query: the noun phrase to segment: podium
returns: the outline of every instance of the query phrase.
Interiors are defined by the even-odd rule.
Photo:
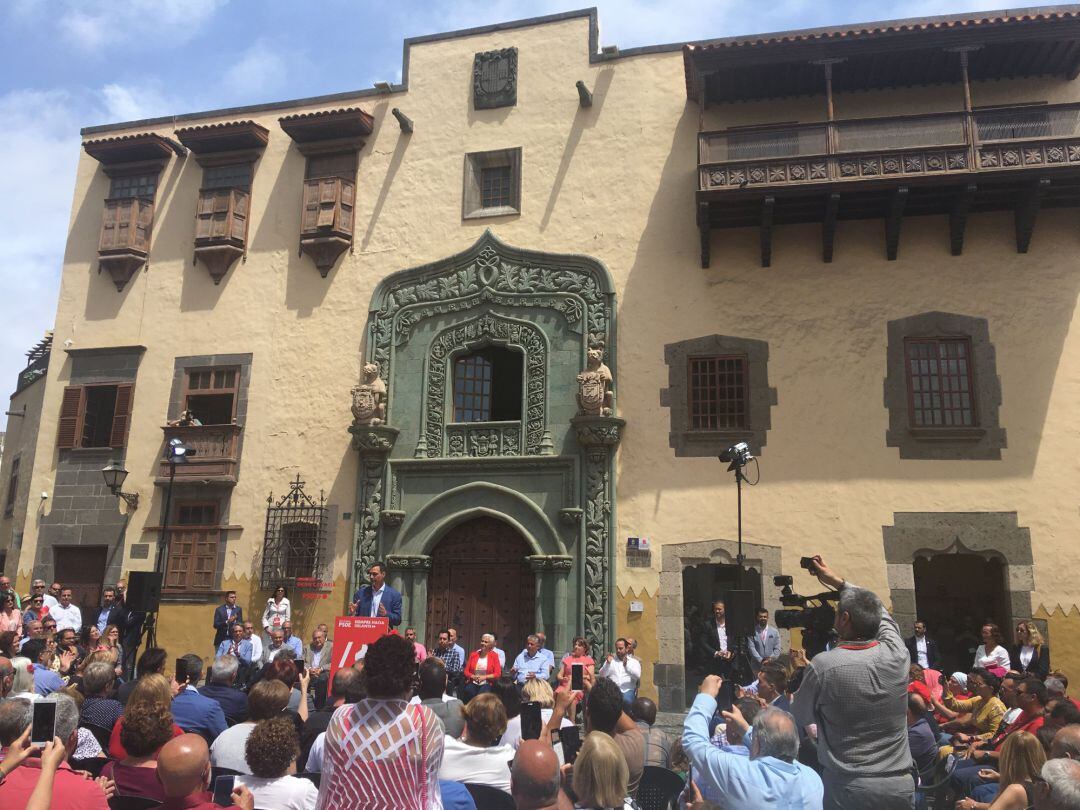
[[[367,617],[345,616],[335,618],[333,641],[333,657],[331,662],[328,686],[329,690],[338,669],[353,666],[356,661],[364,657],[368,646],[389,633],[389,622],[387,617]]]

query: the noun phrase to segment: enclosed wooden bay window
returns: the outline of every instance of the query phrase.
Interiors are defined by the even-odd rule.
[[[217,585],[218,555],[222,529],[219,524],[219,504],[215,501],[181,501],[176,504],[173,518],[167,531],[168,550],[165,575],[164,590],[175,594],[204,592],[214,590]]]
[[[325,277],[340,255],[352,245],[356,196],[356,176],[359,150],[364,146],[364,138],[372,132],[373,117],[359,108],[337,110],[288,116],[280,119],[281,126],[307,158],[301,208],[300,251],[311,256],[321,275]]]
[[[152,132],[84,142],[85,151],[100,162],[111,179],[109,194],[104,201],[98,253],[100,270],[108,272],[118,290],[122,290],[135,272],[146,264],[150,252],[156,189],[160,174],[173,153],[183,154],[182,146]]]
[[[249,120],[181,129],[176,133],[179,140],[192,151],[204,171],[196,210],[195,261],[205,265],[215,284],[219,283],[234,263],[246,254],[251,188],[255,165],[269,139],[269,131]]]

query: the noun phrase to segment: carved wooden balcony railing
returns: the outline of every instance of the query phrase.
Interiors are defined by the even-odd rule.
[[[150,199],[134,197],[105,199],[98,253],[100,268],[108,271],[118,290],[122,290],[133,274],[146,263],[149,253],[155,203]]]
[[[325,277],[336,260],[352,243],[353,231],[353,216],[355,201],[355,182],[339,177],[326,177],[304,180],[303,205],[301,229],[301,251],[311,255],[321,275]]]
[[[250,194],[246,189],[234,188],[201,189],[197,209],[195,249],[195,260],[204,262],[215,284],[219,283],[233,263],[245,253],[249,203]]]
[[[225,425],[185,426],[165,426],[163,430],[166,444],[177,437],[188,447],[196,451],[186,462],[176,464],[175,481],[198,482],[236,483],[240,457],[240,445],[241,425]],[[170,463],[163,459],[160,464],[156,481],[165,484],[169,478]]]
[[[521,446],[521,422],[517,421],[493,422],[453,423],[446,425],[447,445],[447,456],[452,457],[475,457],[518,456],[522,454]]]
[[[886,217],[887,256],[895,258],[902,215],[949,213],[953,254],[961,251],[967,210],[1016,210],[1018,251],[1026,253],[1039,203],[1080,206],[1080,104],[1030,105],[980,111],[889,117],[699,133],[698,221],[702,229],[702,262],[708,267],[708,228],[761,225],[763,265],[769,265],[772,224],[823,221],[823,257],[831,261],[833,233],[837,219]]]

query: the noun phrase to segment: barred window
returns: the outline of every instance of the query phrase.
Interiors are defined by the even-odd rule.
[[[741,356],[715,356],[711,357],[690,357],[688,371],[690,424],[691,430],[712,430],[741,429],[747,427],[747,408],[748,394],[746,358]]]
[[[158,177],[157,173],[150,173],[146,174],[139,174],[116,176],[111,179],[109,196],[113,199],[122,198],[140,198],[152,200],[154,199]]]
[[[510,165],[482,167],[480,180],[481,192],[481,204],[483,208],[492,208],[502,206],[508,206],[512,204],[512,170]]]
[[[489,347],[457,358],[454,362],[454,422],[520,421],[522,412],[522,399],[523,355],[520,351],[499,347]]]
[[[297,579],[321,578],[329,556],[327,537],[328,512],[322,492],[317,501],[304,492],[304,483],[298,474],[288,493],[276,501],[269,495],[263,552],[261,584],[264,589],[271,589],[280,585],[295,586]]]
[[[909,339],[905,341],[910,420],[912,427],[968,427],[978,425],[973,394],[970,341],[965,338],[955,339]]]

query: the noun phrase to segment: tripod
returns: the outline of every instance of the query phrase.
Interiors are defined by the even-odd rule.
[[[744,592],[745,584],[745,556],[743,552],[742,485],[745,480],[748,485],[752,485],[743,473],[743,469],[749,461],[753,459],[748,445],[743,441],[725,450],[719,457],[721,461],[730,462],[728,471],[734,473],[737,490],[737,519],[736,590]],[[748,650],[748,634],[740,633],[735,637],[731,667],[731,676],[736,684],[742,685],[751,681],[755,675]],[[747,615],[740,617],[747,626],[752,626],[752,616]]]

